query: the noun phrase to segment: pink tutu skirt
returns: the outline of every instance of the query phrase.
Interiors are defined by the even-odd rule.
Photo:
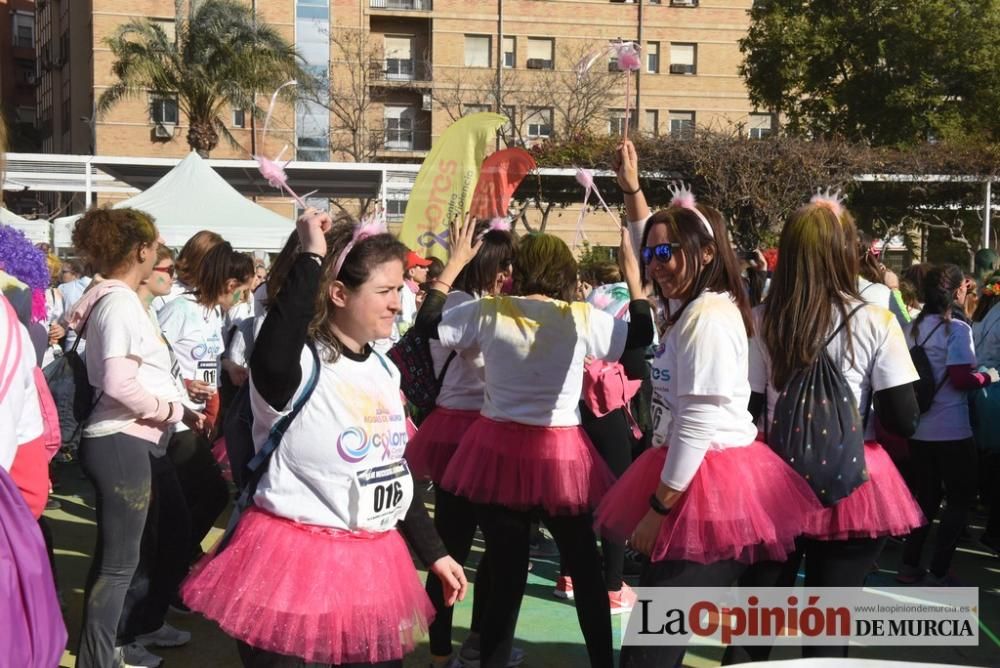
[[[808,519],[822,507],[806,481],[761,442],[749,446],[709,451],[688,488],[665,518],[651,556],[652,561],[679,560],[709,563],[725,560],[736,560],[748,563],[767,560],[782,561],[795,549],[795,540],[803,531]],[[602,534],[623,542],[631,536],[636,526],[649,510],[649,496],[657,489],[667,452],[667,448],[654,448],[643,453],[626,471],[605,497],[597,511],[596,524]]]
[[[219,554],[203,557],[181,587],[183,600],[190,608],[217,622],[227,634],[252,646],[322,664],[375,663],[399,659],[413,649],[433,618],[434,610],[401,536],[395,530],[382,533],[349,532],[296,523],[253,507],[244,514],[228,547]]]
[[[925,519],[918,505],[888,454],[878,443],[866,442],[865,447],[865,457],[869,480],[861,485],[848,496],[833,507],[825,508],[811,518],[804,533],[809,537],[824,540],[842,540],[850,538],[872,538],[882,536],[901,536],[926,523]]]
[[[581,427],[550,427],[532,426],[480,417],[468,429],[445,471],[441,483],[442,488],[476,503],[495,504],[521,510],[541,508],[550,515],[579,515],[593,510],[615,478]]]
[[[405,458],[415,479],[428,479],[436,483],[440,482],[451,459],[464,435],[479,416],[479,412],[474,410],[460,410],[437,407],[428,415],[406,447]]]

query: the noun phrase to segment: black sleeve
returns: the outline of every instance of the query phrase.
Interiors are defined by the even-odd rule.
[[[447,297],[445,293],[435,289],[431,289],[427,293],[416,317],[413,328],[417,333],[426,338],[438,339],[437,327],[441,321],[444,307]]]
[[[431,566],[434,562],[448,554],[447,550],[441,540],[418,492],[416,492],[404,519],[398,526],[401,532],[426,567]]]
[[[874,408],[875,414],[883,428],[892,433],[902,437],[909,438],[915,433],[920,420],[920,411],[912,384],[906,384],[876,392],[874,396]]]
[[[748,410],[751,414],[755,423],[758,422],[766,407],[765,402],[765,393],[751,392],[751,394],[748,405]]]
[[[630,318],[625,346],[626,353],[631,349],[645,349],[653,342],[653,322],[650,304],[645,298],[630,301],[629,308]]]
[[[277,410],[285,408],[301,382],[302,374],[300,363],[301,353],[306,342],[308,327],[315,313],[315,304],[321,273],[321,268],[316,255],[303,253],[297,257],[277,298],[270,306],[254,345],[250,360],[250,370],[255,387],[268,404]]]

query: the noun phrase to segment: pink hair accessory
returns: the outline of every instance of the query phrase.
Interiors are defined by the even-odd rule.
[[[378,208],[374,213],[363,217],[355,229],[351,240],[347,243],[338,256],[334,266],[333,277],[337,278],[347,257],[356,244],[368,238],[381,234],[388,233],[388,229],[385,218],[384,211]]]
[[[285,168],[292,160],[286,161],[283,165],[279,163],[288,147],[287,143],[273,160],[261,155],[254,155],[253,159],[257,162],[259,172],[272,187],[285,192],[295,200],[303,209],[308,208],[303,198],[298,195],[287,183],[288,179]],[[262,131],[261,146],[264,144],[278,93],[283,87],[297,85],[297,81],[291,80],[278,87],[272,95]]]
[[[491,219],[488,230],[491,231],[497,230],[498,231],[510,231],[512,227],[510,222],[507,218],[499,217]]]
[[[817,191],[810,200],[810,204],[829,209],[839,220],[844,212],[843,202],[846,200],[840,189],[834,191],[827,187],[825,190],[817,189]]]
[[[714,231],[710,223],[697,207],[697,202],[692,190],[686,184],[674,182],[668,188],[672,195],[669,207],[677,207],[692,211],[702,223],[711,238],[715,239]]]

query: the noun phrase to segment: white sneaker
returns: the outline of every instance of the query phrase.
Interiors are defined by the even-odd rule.
[[[179,647],[188,643],[191,639],[191,633],[176,628],[166,623],[164,623],[158,630],[151,633],[138,636],[135,639],[135,643],[147,647],[151,646],[156,647]]]
[[[121,668],[158,668],[163,662],[163,658],[149,652],[142,644],[135,642],[122,647],[116,648],[116,653],[120,658],[120,664]]]

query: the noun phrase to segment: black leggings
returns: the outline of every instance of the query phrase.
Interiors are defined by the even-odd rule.
[[[464,566],[469,557],[477,526],[475,506],[467,500],[436,487],[434,521],[435,527],[450,556]],[[442,587],[438,577],[429,572],[426,583],[426,591],[436,610],[436,616],[429,629],[431,654],[435,656],[449,656],[452,651],[452,632],[454,607],[445,606]],[[485,553],[479,563],[473,597],[471,632],[479,632],[482,609],[487,596],[486,585],[490,578],[488,557]]]
[[[882,537],[827,541],[804,539],[797,540],[797,549],[777,572],[750,569],[740,580],[740,585],[746,587],[794,587],[798,573],[804,557],[805,561],[805,587],[863,587],[867,576],[882,550],[887,539]],[[727,647],[723,660],[723,665],[753,661],[766,661],[770,654],[771,646],[734,646]],[[832,646],[806,646],[802,648],[803,658],[847,658],[849,649],[847,645]]]
[[[169,442],[168,454],[175,467],[191,520],[191,531],[189,543],[189,563],[202,555],[201,544],[229,503],[229,490],[211,450],[211,446],[207,439],[192,430],[176,432]]]
[[[151,497],[140,548],[140,560],[127,594],[119,623],[117,645],[122,646],[133,642],[136,636],[153,632],[160,628],[164,622],[170,602],[188,571],[191,524],[183,493],[173,464],[167,456],[151,457]]]
[[[154,443],[121,433],[107,436],[83,439],[79,450],[82,469],[95,488],[96,494],[97,540],[93,559],[85,587],[85,605],[77,664],[81,668],[106,668],[114,662],[116,633],[127,592],[140,560],[140,545],[151,496],[151,478],[150,455]]]
[[[776,580],[784,565],[779,562],[760,562],[752,566],[733,560],[726,560],[705,564],[682,560],[672,561],[647,562],[644,566],[639,581],[640,587],[728,587],[735,583],[751,569],[759,573],[762,579]],[[686,645],[642,646],[626,645],[621,650],[621,668],[672,668],[680,666],[686,651]]]
[[[267,651],[257,648],[237,640],[238,653],[244,668],[402,668],[403,663],[402,659],[375,663],[356,663],[326,664],[307,662],[302,658],[285,655]]]
[[[603,582],[601,560],[596,545],[590,514],[570,516],[551,516],[541,512],[520,511],[496,505],[477,505],[477,517],[486,542],[486,551],[491,563],[486,604],[482,613],[481,636],[481,665],[485,668],[504,668],[509,660],[518,616],[526,585],[529,560],[529,538],[533,519],[540,518],[550,530],[573,579],[578,620],[584,637],[591,665],[598,668],[610,668],[613,664],[613,656],[609,598]]]
[[[639,441],[632,436],[630,424],[624,410],[618,409],[598,418],[581,402],[581,425],[605,462],[616,477],[620,477],[632,462],[632,453]],[[622,588],[625,551],[625,545],[602,535],[601,540],[605,585],[608,592],[617,592]],[[565,562],[560,555],[560,574],[565,575],[567,571]]]
[[[910,440],[910,459],[908,483],[928,523],[912,531],[906,540],[902,557],[903,563],[914,568],[920,565],[922,551],[933,521],[938,514],[942,498],[946,501],[946,507],[942,513],[930,565],[931,572],[938,577],[946,575],[959,540],[976,497],[977,474],[977,455],[972,438],[957,441],[933,442]]]

